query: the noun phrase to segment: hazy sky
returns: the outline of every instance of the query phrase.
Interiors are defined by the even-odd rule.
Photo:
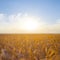
[[[24,30],[24,26],[23,28],[21,27],[25,25],[24,24],[25,21],[26,23],[26,20],[36,20],[33,22],[37,22],[38,26],[37,30],[35,31],[31,31],[29,32],[36,33],[60,33],[60,0],[0,0],[0,33],[26,33],[27,31],[28,30]]]

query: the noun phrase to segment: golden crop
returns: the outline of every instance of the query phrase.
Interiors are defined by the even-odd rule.
[[[0,34],[0,60],[60,60],[60,34]]]

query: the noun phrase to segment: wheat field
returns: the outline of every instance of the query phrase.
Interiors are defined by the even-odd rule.
[[[0,60],[60,60],[60,34],[0,34]]]

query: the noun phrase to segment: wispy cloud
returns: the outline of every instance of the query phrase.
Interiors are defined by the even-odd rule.
[[[8,15],[6,14],[1,14],[0,12],[0,33],[25,33],[27,32],[23,30],[22,27],[22,26],[26,20],[34,20],[39,23],[39,25],[37,31],[31,32],[34,33],[60,33],[60,19],[56,20],[56,23],[54,24],[49,24],[41,19],[41,18],[35,16],[31,16],[27,14],[24,14],[20,13]]]

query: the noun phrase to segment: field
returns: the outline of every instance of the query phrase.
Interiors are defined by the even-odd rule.
[[[60,60],[60,34],[0,34],[0,60]]]

